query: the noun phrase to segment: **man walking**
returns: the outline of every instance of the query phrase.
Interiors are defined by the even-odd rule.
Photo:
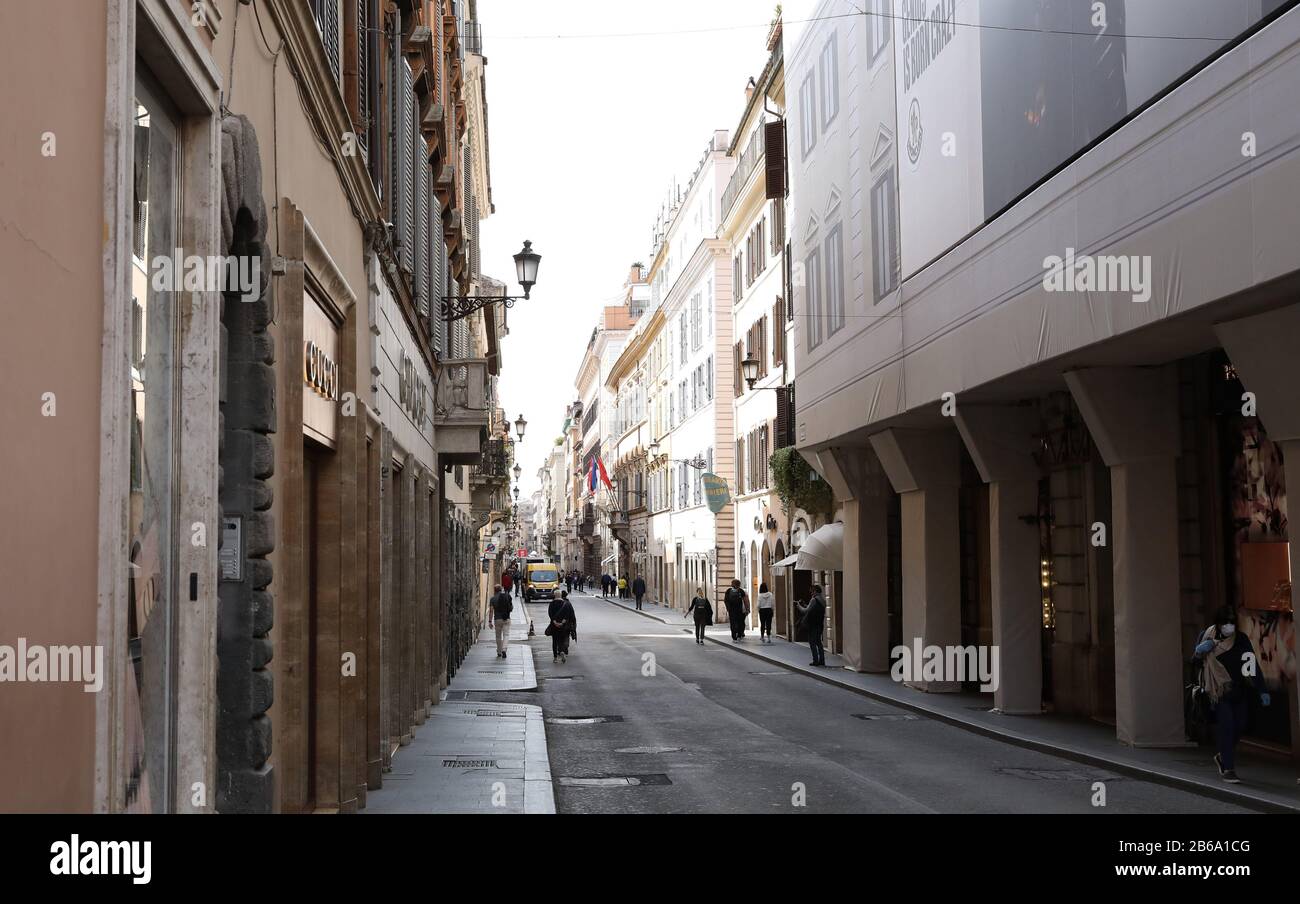
[[[498,658],[506,659],[513,605],[511,597],[508,593],[504,592],[501,585],[497,585],[490,606],[490,626],[495,627],[495,634]]]
[[[822,667],[826,666],[823,642],[826,606],[821,585],[813,585],[811,598],[807,606],[796,605],[800,615],[800,626],[806,631],[813,658],[812,666]]]
[[[602,573],[601,580],[602,598],[606,598],[609,590],[610,576],[606,573]]]
[[[646,592],[646,585],[644,579],[638,574],[632,585],[632,591],[635,598],[636,610],[643,611],[643,599]]]
[[[744,620],[749,610],[747,598],[739,580],[733,580],[724,597],[724,603],[728,613],[733,642],[739,642],[745,636],[745,625]]]

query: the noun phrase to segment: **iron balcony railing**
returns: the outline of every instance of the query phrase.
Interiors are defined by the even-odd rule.
[[[513,443],[498,439],[489,441],[484,445],[481,459],[479,464],[471,468],[471,477],[483,480],[509,480]]]
[[[732,209],[754,171],[765,156],[764,129],[760,127],[755,130],[739,161],[736,169],[723,195],[721,207],[724,221]]]

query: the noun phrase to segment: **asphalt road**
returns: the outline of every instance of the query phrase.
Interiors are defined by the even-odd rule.
[[[531,607],[539,632],[533,642],[540,687],[537,693],[473,697],[542,705],[559,813],[1237,813],[1245,808],[995,741],[837,688],[714,643],[696,645],[689,628],[665,625],[585,595],[576,595],[579,634],[566,663],[553,663],[549,639],[539,634],[547,619],[544,605]],[[1094,783],[1105,783],[1106,807],[1093,807]]]

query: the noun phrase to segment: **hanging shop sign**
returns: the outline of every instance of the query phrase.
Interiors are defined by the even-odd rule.
[[[706,473],[701,478],[707,504],[710,511],[715,514],[720,514],[730,502],[731,498],[727,482],[722,478],[714,474]]]

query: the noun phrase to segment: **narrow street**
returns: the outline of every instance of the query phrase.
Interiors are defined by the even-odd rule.
[[[805,788],[807,813],[1092,813],[1093,782],[1105,782],[1109,813],[1241,813],[1245,808],[995,741],[817,681],[712,642],[697,647],[689,628],[662,624],[586,594],[574,594],[579,636],[566,663],[553,663],[549,640],[540,633],[546,622],[546,605],[529,606],[538,632],[532,641],[539,684],[537,693],[470,693],[469,700],[539,704],[544,712],[557,813],[795,813],[796,783]]]

